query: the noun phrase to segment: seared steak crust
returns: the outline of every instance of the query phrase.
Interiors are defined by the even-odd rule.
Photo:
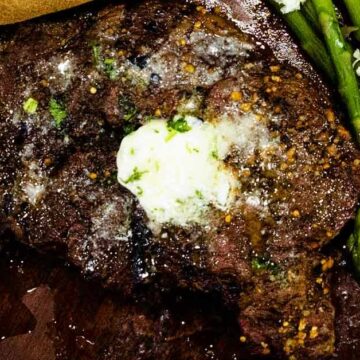
[[[0,193],[2,200],[0,219],[3,229],[11,229],[21,241],[43,251],[56,251],[80,267],[85,274],[102,279],[105,285],[119,288],[129,295],[136,284],[157,282],[165,288],[178,286],[221,294],[226,303],[239,309],[239,322],[245,339],[252,344],[255,353],[318,359],[332,353],[334,344],[334,315],[325,274],[331,267],[332,259],[323,259],[318,250],[335,236],[353,215],[360,187],[360,153],[337,117],[327,97],[319,94],[310,80],[288,65],[278,63],[265,46],[242,32],[218,14],[183,3],[155,0],[129,5],[115,4],[60,20],[48,19],[20,25],[11,33],[5,33],[0,43],[0,72],[4,81],[0,84],[0,148],[1,152]],[[117,183],[115,156],[122,138],[154,116],[169,118],[177,113],[194,115],[206,121],[220,121],[225,117],[232,120],[249,113],[268,130],[272,145],[261,151],[255,144],[250,153],[233,152],[225,161],[235,169],[241,185],[240,202],[229,212],[211,214],[208,226],[196,225],[182,229],[169,225],[163,226],[158,233],[150,231],[147,218],[136,198]],[[67,114],[58,122],[49,108],[54,101]],[[36,99],[38,105],[36,113],[25,111],[23,104],[29,98]]]

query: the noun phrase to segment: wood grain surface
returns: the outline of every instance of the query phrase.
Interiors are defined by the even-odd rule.
[[[0,25],[17,23],[25,20],[41,16],[47,14],[71,8],[85,3],[92,0],[47,0],[43,1],[35,0],[0,0]]]

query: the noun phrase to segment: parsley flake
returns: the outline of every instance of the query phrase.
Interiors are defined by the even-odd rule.
[[[101,62],[101,49],[99,45],[92,45],[93,57],[94,62],[96,66],[99,66]]]
[[[116,79],[118,75],[118,71],[116,61],[116,59],[112,58],[103,58],[101,46],[97,44],[93,44],[92,47],[93,62],[98,69],[99,70],[101,70],[112,80]]]
[[[31,114],[32,114],[36,113],[38,105],[38,101],[30,97],[23,103],[23,109],[26,113]]]
[[[134,124],[125,124],[123,127],[123,129],[124,135],[128,135],[136,130],[136,128]]]
[[[128,177],[128,179],[123,182],[126,184],[131,183],[137,181],[139,181],[144,174],[148,172],[149,171],[139,171],[139,170],[136,166],[133,170],[132,174]]]
[[[53,98],[51,98],[49,104],[49,110],[57,128],[60,128],[63,122],[66,118],[67,116],[67,112],[64,105],[59,101]]]
[[[279,271],[279,269],[278,265],[271,261],[260,257],[256,257],[252,259],[251,263],[253,270],[257,271],[261,271],[263,270],[272,272],[276,272],[275,273]]]
[[[119,99],[119,106],[124,115],[123,116],[124,120],[127,121],[131,121],[138,115],[138,111],[136,107],[133,103],[129,98],[125,96],[121,96]]]
[[[170,120],[167,122],[167,126],[170,130],[174,130],[181,133],[187,132],[191,130],[192,129],[184,118],[180,118],[176,120],[174,119]]]
[[[200,190],[196,190],[195,193],[196,197],[201,200],[205,199],[204,198],[203,194]]]
[[[112,80],[116,79],[118,74],[116,64],[116,60],[112,58],[106,58],[103,63],[104,71],[111,80]]]

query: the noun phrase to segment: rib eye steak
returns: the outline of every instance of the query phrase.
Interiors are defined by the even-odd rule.
[[[116,3],[60,18],[46,18],[6,29],[0,36],[0,83],[1,217],[2,231],[41,251],[54,251],[79,266],[86,275],[102,279],[105,285],[119,288],[130,296],[135,286],[144,283],[164,288],[182,287],[221,294],[225,304],[238,309],[243,341],[252,343],[254,353],[299,359],[317,359],[331,355],[334,347],[334,311],[329,294],[327,276],[334,259],[322,256],[319,250],[336,236],[353,215],[360,189],[360,154],[347,131],[341,124],[329,98],[306,76],[290,65],[278,61],[264,43],[242,32],[216,8],[211,11],[187,3],[156,0],[128,4]]]

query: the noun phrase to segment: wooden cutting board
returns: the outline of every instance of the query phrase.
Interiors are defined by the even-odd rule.
[[[9,0],[7,1],[0,1],[0,25],[16,23],[22,21],[54,12],[74,7],[86,3],[92,0],[48,0],[44,1],[32,0]]]

